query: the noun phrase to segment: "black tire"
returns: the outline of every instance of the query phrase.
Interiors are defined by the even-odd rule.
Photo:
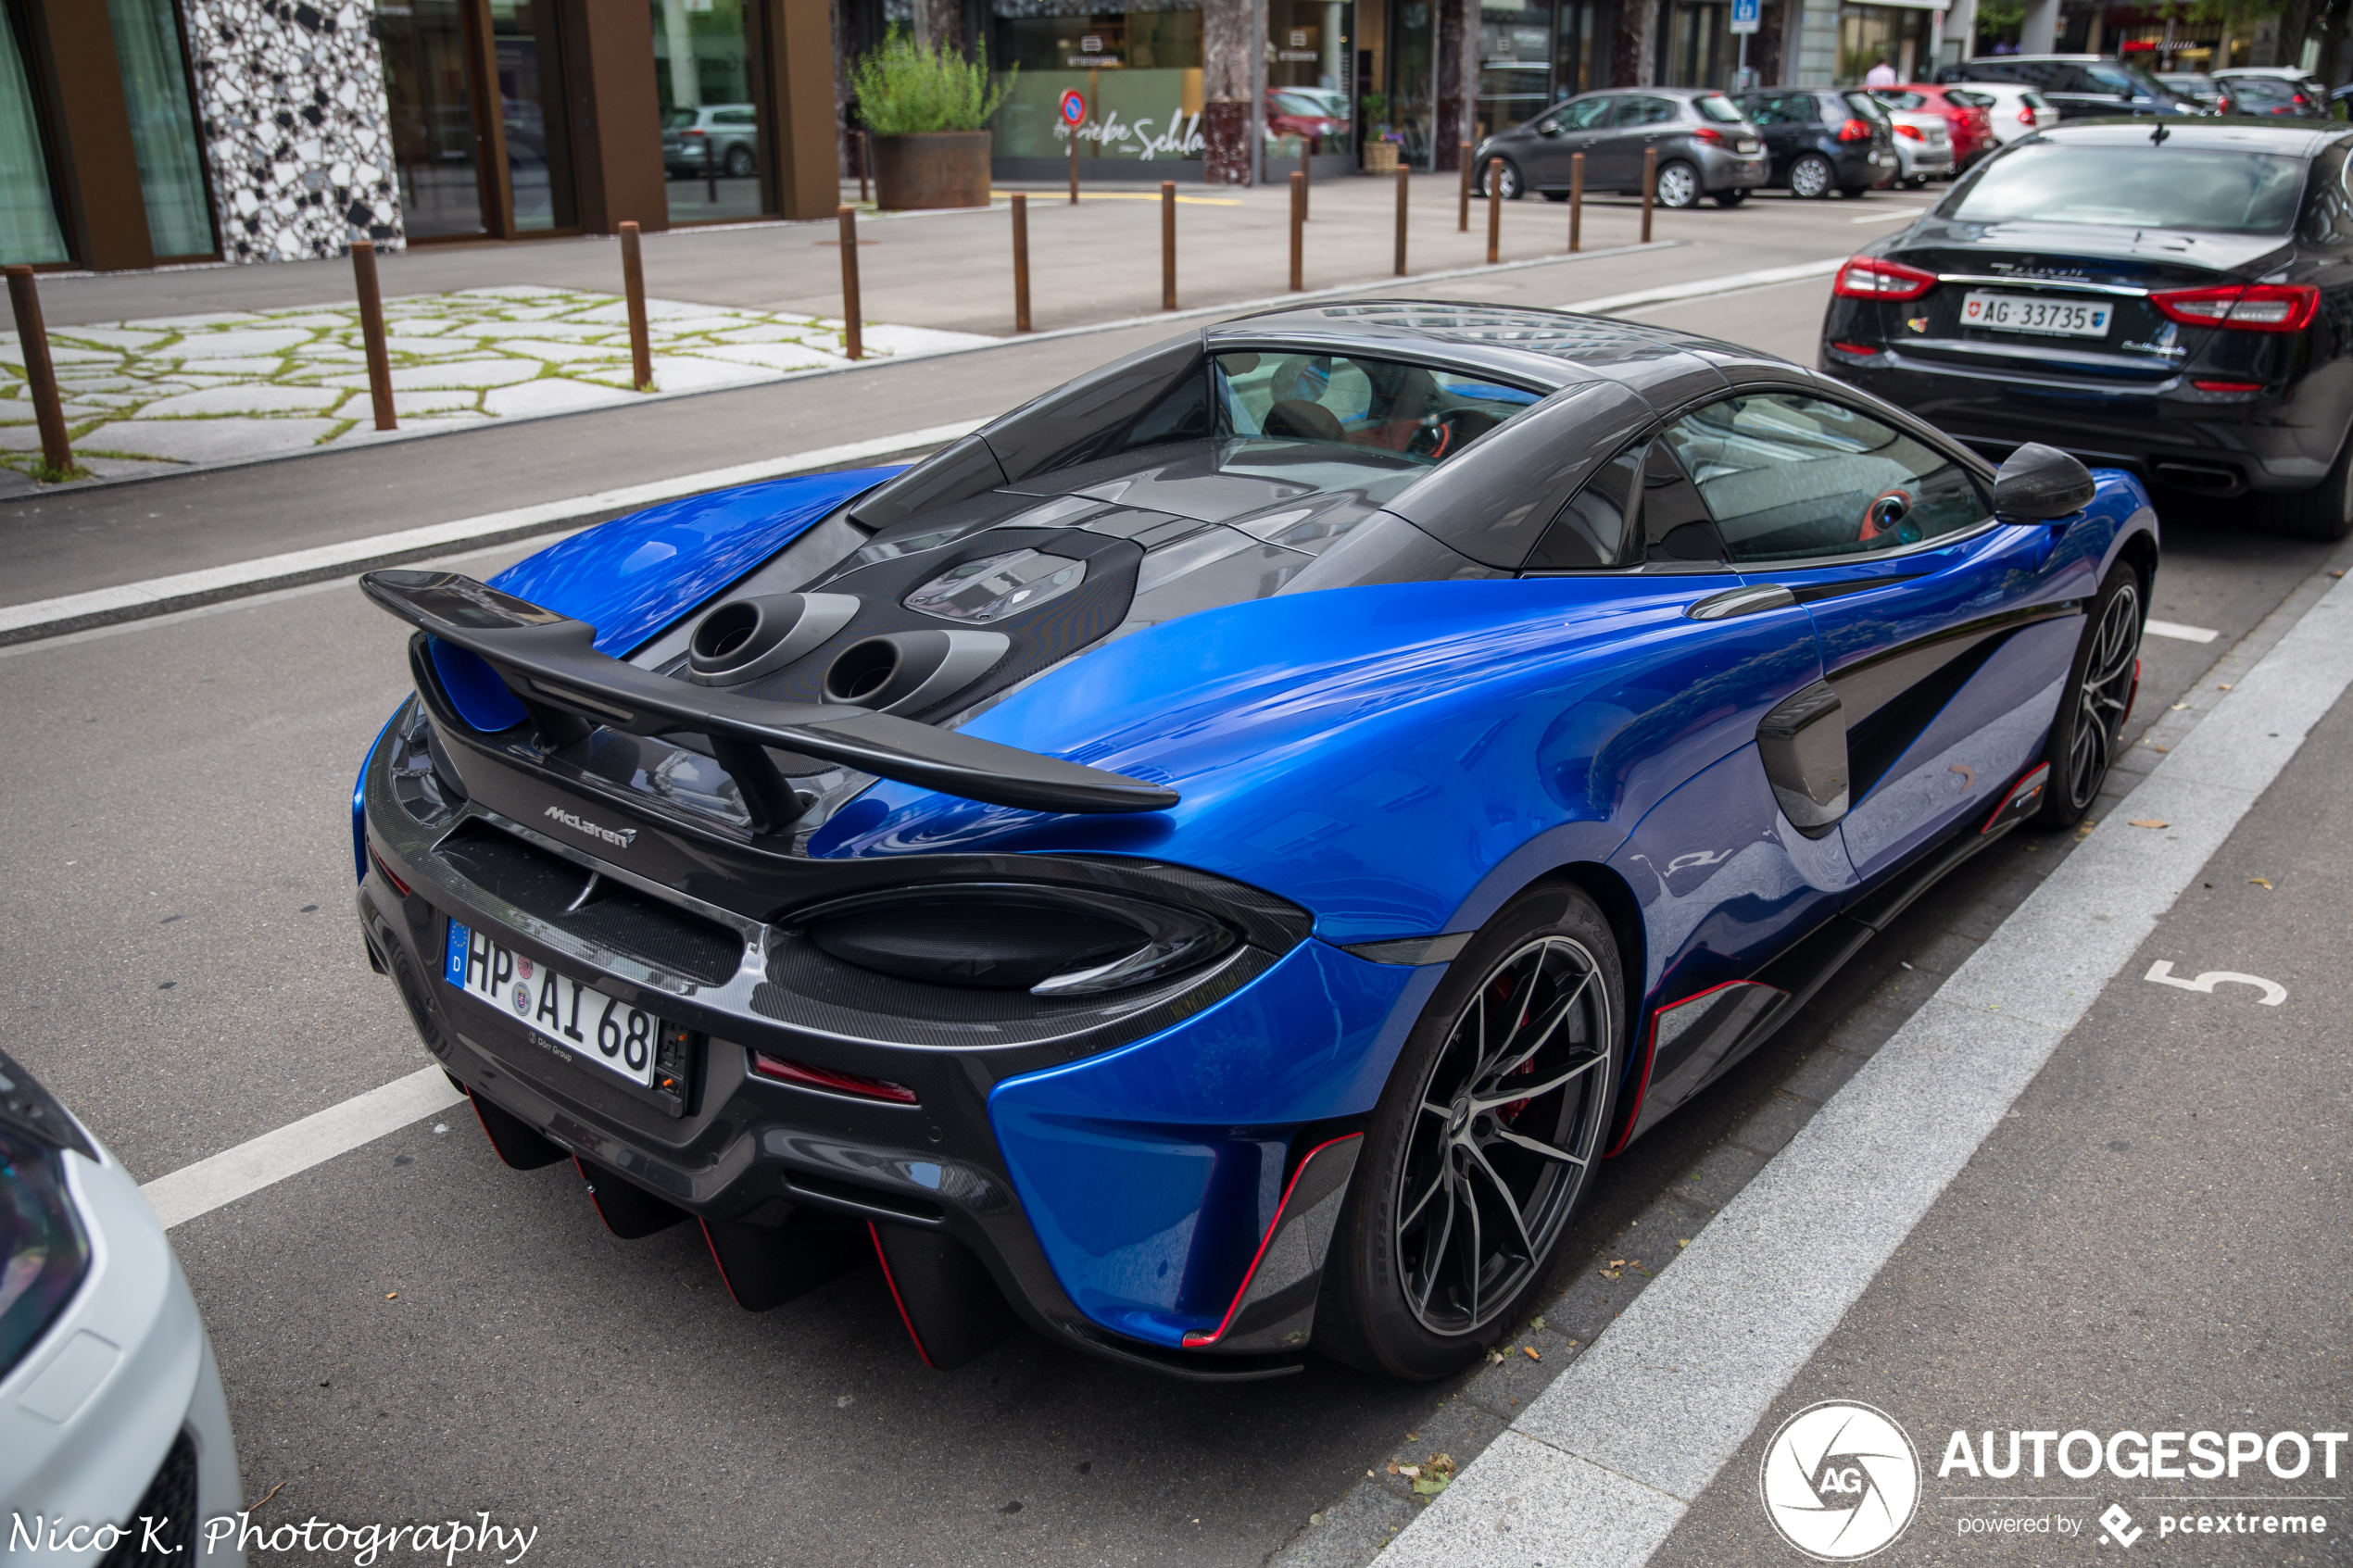
[[[729,177],[739,178],[747,177],[754,172],[756,166],[754,156],[749,147],[738,145],[729,149],[724,158],[724,171]]]
[[[1627,1033],[1622,964],[1609,923],[1592,900],[1576,886],[1556,883],[1527,890],[1499,910],[1456,960],[1408,1036],[1374,1116],[1327,1262],[1314,1342],[1325,1354],[1365,1371],[1413,1381],[1440,1377],[1475,1359],[1507,1327],[1543,1279],[1572,1217],[1588,1193],[1611,1119]],[[1524,1078],[1540,1093],[1507,1101],[1495,1094],[1504,1080]]]
[[[1526,194],[1526,186],[1521,172],[1509,157],[1495,157],[1488,159],[1488,166],[1475,170],[1475,194],[1483,196],[1487,194],[1490,167],[1500,178],[1500,195],[1506,200],[1518,200]]]
[[[1720,208],[1730,209],[1741,206],[1747,198],[1749,192],[1745,189],[1734,189],[1715,194],[1712,199]]]
[[[2353,439],[2348,439],[2321,483],[2307,491],[2287,493],[2258,493],[2252,499],[2256,521],[2266,531],[2295,537],[2328,541],[2344,540],[2353,530]]]
[[[1570,194],[1567,191],[1544,190],[1540,193],[1546,201],[1556,203],[1562,203],[1567,201]]]
[[[2131,562],[2120,559],[2108,572],[2092,604],[2043,757],[2051,768],[2043,803],[2032,821],[2045,828],[2071,828],[2087,814],[2114,762],[2137,685],[2139,647],[2145,613],[2145,585]]]
[[[1671,209],[1687,209],[1697,205],[1703,194],[1703,182],[1698,170],[1686,161],[1679,159],[1667,162],[1658,169],[1654,188],[1654,197],[1659,207]]]
[[[1829,160],[1817,154],[1809,153],[1800,157],[1790,168],[1788,182],[1793,196],[1809,200],[1825,199],[1835,186],[1835,172]]]
[[[1863,198],[1874,187],[1864,185],[1848,185],[1841,187],[1841,193],[1843,197],[1850,200]]]

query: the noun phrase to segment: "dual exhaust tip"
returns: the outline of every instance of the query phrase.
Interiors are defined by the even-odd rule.
[[[823,679],[826,701],[885,712],[915,712],[934,706],[977,680],[1000,661],[1012,645],[1004,633],[958,629],[898,632],[862,638],[836,654]],[[819,593],[750,596],[724,602],[705,614],[689,638],[686,679],[706,686],[736,686],[786,668],[822,646],[853,620],[862,603],[855,596]]]

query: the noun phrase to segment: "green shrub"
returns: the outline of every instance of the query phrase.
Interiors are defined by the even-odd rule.
[[[992,90],[983,51],[979,58],[968,61],[944,44],[926,49],[916,44],[904,31],[894,29],[883,45],[856,62],[850,73],[861,120],[873,134],[887,136],[983,129],[1011,92],[1019,67]]]

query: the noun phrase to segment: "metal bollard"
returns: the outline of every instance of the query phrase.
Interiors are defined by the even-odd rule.
[[[860,294],[856,230],[856,208],[843,205],[837,211],[841,259],[845,348],[846,358],[855,361],[862,358],[862,313]]]
[[[16,324],[20,337],[27,381],[35,409],[44,467],[58,482],[75,475],[75,467],[38,297],[33,269],[24,264],[6,268],[7,283]]]
[[[1569,199],[1569,229],[1568,250],[1573,254],[1581,250],[1581,215],[1585,173],[1585,153],[1580,152],[1571,155],[1571,181]]]
[[[1176,185],[1174,182],[1163,182],[1161,185],[1163,309],[1172,311],[1177,309],[1176,267]]]
[[[1290,287],[1294,292],[1303,291],[1303,231],[1306,179],[1303,173],[1294,170],[1290,175]]]
[[[1644,150],[1640,242],[1645,245],[1652,242],[1653,217],[1657,167],[1657,148],[1651,145]]]
[[[1073,127],[1069,129],[1068,204],[1074,206],[1079,205],[1079,177],[1077,128]]]
[[[1468,232],[1469,200],[1472,184],[1472,144],[1461,143],[1460,149],[1461,176],[1458,207],[1458,232]]]
[[[1028,239],[1026,194],[1014,193],[1011,199],[1015,328],[1016,332],[1026,332],[1032,330],[1030,303]]]
[[[1406,276],[1408,270],[1408,225],[1409,166],[1401,162],[1396,170],[1396,198],[1394,252],[1394,270],[1396,276]]]
[[[640,392],[651,391],[653,379],[642,271],[639,224],[634,220],[623,220],[618,226],[622,250],[624,290],[632,358],[632,385]]]
[[[376,265],[374,243],[367,234],[354,230],[350,243],[359,320],[375,428],[386,432],[397,428],[391,380],[388,351]]]
[[[1502,208],[1502,180],[1500,161],[1491,161],[1487,167],[1486,194],[1488,202],[1486,258],[1489,265],[1496,265],[1500,260],[1500,216]]]
[[[704,140],[704,158],[708,204],[715,208],[719,201],[718,180],[718,167],[716,157],[715,139],[706,133]]]

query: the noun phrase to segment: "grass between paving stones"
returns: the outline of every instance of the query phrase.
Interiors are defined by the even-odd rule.
[[[117,322],[52,331],[49,340],[73,441],[105,431],[107,445],[77,454],[108,463],[184,465],[333,445],[373,427],[372,409],[356,306],[322,306]],[[520,285],[396,298],[384,307],[396,402],[402,429],[443,429],[517,415],[620,404],[641,395],[631,383],[625,304],[619,295]],[[649,339],[658,360],[655,390],[686,390],[846,366],[839,320],[649,299]],[[15,334],[0,332],[0,439],[24,439],[35,420]],[[201,458],[171,433],[223,420],[258,421],[248,439],[229,438]],[[0,465],[52,483],[36,449],[0,449]],[[866,353],[883,358],[928,345],[921,341],[896,349],[881,323],[868,327]]]

